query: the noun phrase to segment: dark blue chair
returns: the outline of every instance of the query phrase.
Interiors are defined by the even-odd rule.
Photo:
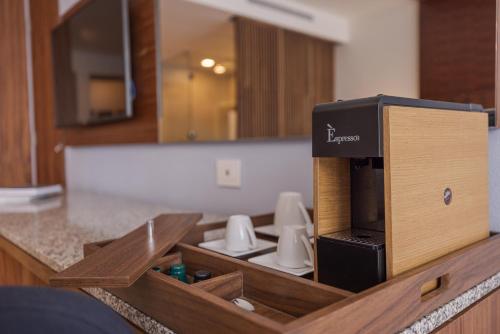
[[[132,333],[129,325],[117,314],[110,308],[95,299],[80,293],[50,288],[34,287],[0,287],[0,333],[31,334],[52,334],[56,333],[91,334]]]

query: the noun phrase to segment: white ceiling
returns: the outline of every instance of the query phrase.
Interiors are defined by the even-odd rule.
[[[162,59],[167,61],[180,54],[189,51],[192,57],[201,58],[213,58],[219,62],[230,61],[234,59],[234,38],[232,25],[230,21],[231,14],[204,6],[202,6],[183,0],[161,0],[160,5],[161,39]],[[199,59],[194,61],[199,64]]]
[[[338,15],[348,19],[352,19],[370,12],[384,8],[388,10],[393,6],[399,4],[403,1],[419,1],[417,0],[291,0],[301,4],[311,6],[317,9],[323,10],[329,13]]]

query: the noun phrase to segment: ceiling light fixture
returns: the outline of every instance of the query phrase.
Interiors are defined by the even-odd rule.
[[[209,58],[204,58],[206,59],[202,59],[200,63],[202,67],[209,68],[213,67],[215,65],[215,61],[213,59]]]
[[[226,67],[220,64],[216,64],[218,65],[215,65],[213,69],[214,73],[219,74],[224,74],[226,71]]]

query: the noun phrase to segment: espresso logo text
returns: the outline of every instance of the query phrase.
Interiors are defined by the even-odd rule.
[[[327,143],[335,143],[340,144],[346,142],[358,142],[360,141],[360,137],[359,135],[341,136],[336,136],[336,130],[332,125],[328,124],[327,125]]]

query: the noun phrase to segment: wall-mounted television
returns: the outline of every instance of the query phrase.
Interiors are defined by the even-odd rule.
[[[83,126],[123,120],[132,117],[132,101],[134,97],[134,89],[131,77],[130,45],[128,11],[128,0],[92,0],[58,25],[52,32],[52,43],[54,78],[55,94],[55,122],[57,127]]]

